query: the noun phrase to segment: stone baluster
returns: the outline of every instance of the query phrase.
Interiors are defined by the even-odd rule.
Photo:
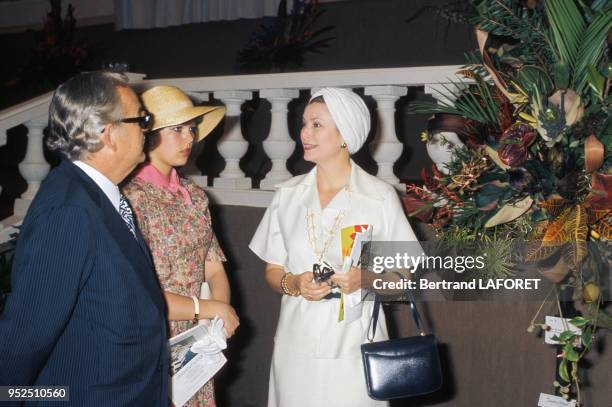
[[[260,189],[274,189],[274,185],[284,180],[288,179],[292,176],[286,167],[286,162],[295,149],[295,142],[290,138],[287,121],[288,103],[293,99],[299,97],[299,91],[292,89],[265,89],[260,92],[260,96],[267,99],[271,104],[271,123],[269,136],[263,143],[264,150],[272,162],[272,167],[260,184]]]
[[[395,102],[402,96],[407,95],[407,88],[402,86],[369,86],[365,88],[365,94],[373,97],[377,101],[378,124],[374,141],[370,145],[370,149],[372,156],[378,165],[378,177],[395,186],[399,186],[399,180],[393,172],[393,167],[395,163],[401,155],[403,150],[403,144],[397,139],[395,128]]]
[[[242,133],[240,120],[241,110],[241,105],[252,97],[252,92],[248,91],[216,91],[213,96],[222,101],[225,105],[227,110],[226,114],[224,134],[218,143],[218,151],[225,160],[226,165],[219,177],[214,179],[214,187],[233,189],[250,189],[252,184],[250,179],[245,176],[239,166],[239,161],[247,151],[248,147],[248,143],[244,138]]]
[[[27,139],[28,137],[26,154],[23,161],[18,166],[21,174],[28,184],[27,190],[14,202],[14,217],[24,217],[29,206],[39,189],[41,182],[49,172],[50,166],[45,159],[43,152],[43,131],[47,125],[47,117],[42,117],[23,123],[28,129]]]

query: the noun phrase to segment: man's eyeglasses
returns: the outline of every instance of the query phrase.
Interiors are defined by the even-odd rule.
[[[143,115],[138,117],[126,118],[120,120],[120,122],[125,123],[137,123],[140,127],[143,130],[147,131],[151,129],[153,122],[153,115],[149,112],[145,110]]]

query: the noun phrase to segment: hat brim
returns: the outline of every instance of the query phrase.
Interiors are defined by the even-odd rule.
[[[172,113],[171,120],[161,121],[154,120],[154,124],[151,130],[152,131],[158,130],[163,128],[182,124],[198,118],[202,116],[202,120],[198,127],[198,136],[196,141],[200,141],[208,136],[213,131],[223,118],[227,109],[222,106],[191,106]]]

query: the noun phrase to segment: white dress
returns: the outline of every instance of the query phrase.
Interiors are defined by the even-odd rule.
[[[270,376],[268,407],[299,407],[303,406],[354,407],[387,406],[388,403],[370,399],[367,394],[359,346],[366,341],[373,303],[369,301],[364,304],[361,318],[351,323],[338,322],[339,298],[309,302],[302,297],[283,296],[275,339]],[[342,189],[325,208],[321,211],[316,184],[316,167],[307,174],[290,179],[280,185],[249,246],[264,262],[283,266],[286,271],[297,275],[312,270],[312,265],[318,260],[308,237],[306,216],[308,208],[313,212],[318,251],[322,248],[340,211],[345,211],[324,259],[335,266],[341,265],[340,229],[347,226],[368,224],[373,226],[373,241],[416,241],[415,236],[405,216],[395,189],[383,181],[368,174],[351,161],[352,168],[348,190]],[[375,341],[388,339],[385,319],[380,317]]]

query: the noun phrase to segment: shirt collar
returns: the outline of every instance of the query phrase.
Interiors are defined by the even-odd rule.
[[[169,181],[166,179],[155,166],[149,163],[141,167],[136,174],[135,177],[144,181],[165,189],[173,193],[180,192],[185,202],[191,205],[192,201],[188,190],[181,183],[180,178],[175,168],[172,168]]]
[[[119,212],[119,208],[121,196],[118,186],[115,184],[99,171],[90,165],[84,162],[79,160],[74,160],[73,164],[80,168],[88,176],[93,180],[104,193],[108,198],[115,209]]]

